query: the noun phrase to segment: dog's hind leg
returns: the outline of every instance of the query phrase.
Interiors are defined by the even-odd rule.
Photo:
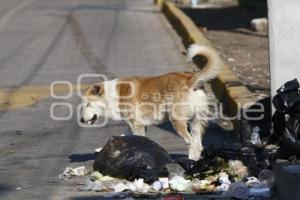
[[[189,159],[196,160],[197,160],[200,158],[200,154],[198,157],[198,154],[200,153],[196,152],[197,144],[198,141],[195,136],[191,135],[188,131],[188,126],[187,121],[183,120],[171,120],[173,126],[176,131],[184,140],[188,147],[188,155]]]
[[[200,159],[203,148],[202,141],[202,135],[204,134],[205,128],[205,123],[200,120],[194,119],[190,122],[191,134],[193,142],[194,141],[193,145],[195,145],[190,148],[192,148],[192,152],[193,156],[191,156],[197,160]]]

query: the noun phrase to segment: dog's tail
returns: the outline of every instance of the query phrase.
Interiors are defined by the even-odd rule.
[[[199,56],[200,61],[203,63],[204,60],[205,64],[204,68],[200,71],[195,73],[193,77],[189,80],[189,85],[195,87],[202,82],[204,82],[212,79],[216,77],[219,73],[222,66],[222,62],[221,59],[216,51],[212,49],[212,48],[205,45],[192,44],[188,49],[188,58],[191,62],[194,58],[197,62],[196,58]]]

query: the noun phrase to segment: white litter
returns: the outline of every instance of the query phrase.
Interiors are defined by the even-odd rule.
[[[255,31],[266,31],[268,27],[268,22],[267,18],[254,18],[256,19],[252,19],[251,22],[252,29]]]
[[[222,184],[226,184],[230,185],[231,183],[231,181],[229,179],[229,175],[227,173],[223,172],[219,173],[219,182]]]
[[[252,131],[250,142],[255,146],[258,147],[262,147],[262,144],[259,133],[260,132],[260,128],[257,126],[255,126]]]
[[[219,175],[219,183],[220,181],[221,185],[217,186],[216,190],[222,192],[228,191],[229,187],[231,183],[231,181],[229,179],[228,173],[227,175],[225,172],[221,172]]]
[[[176,176],[172,177],[169,181],[169,184],[171,189],[177,191],[187,191],[187,190],[191,185],[191,181],[189,180],[187,180],[180,176]]]
[[[151,190],[151,187],[147,184],[143,182],[145,181],[141,178],[137,179],[135,179],[134,182],[129,182],[129,189],[134,192],[139,192],[146,193]]]
[[[114,192],[121,192],[129,189],[129,187],[123,183],[117,183],[119,184],[115,185],[113,189],[114,189]]]
[[[92,189],[92,191],[103,191],[101,190],[105,189],[103,183],[100,181],[96,181],[95,180],[94,185]]]
[[[66,167],[63,173],[59,175],[60,180],[62,178],[70,178],[72,176],[84,176],[88,174],[89,172],[85,166],[81,166],[76,168]]]
[[[104,188],[104,186],[102,182],[100,181],[91,181],[90,179],[86,179],[83,187],[79,188],[79,190],[84,191],[102,191]]]
[[[169,187],[169,179],[166,177],[162,177],[160,178],[159,179],[159,180],[162,184],[162,189],[168,189]]]
[[[110,181],[116,179],[110,176],[104,176],[98,180],[103,181]]]
[[[156,182],[153,182],[152,187],[155,191],[160,191],[163,187],[163,186],[162,182],[158,181],[154,181]]]
[[[93,172],[91,175],[91,178],[94,180],[99,180],[103,178],[103,176],[100,172],[96,171],[97,172]]]
[[[228,190],[230,186],[231,185],[226,184],[222,184],[216,187],[216,191],[223,192],[229,191]]]

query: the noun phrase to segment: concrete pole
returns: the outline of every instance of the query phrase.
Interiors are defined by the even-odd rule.
[[[300,0],[268,0],[269,14],[269,34],[270,62],[271,84],[271,93],[273,97],[276,92],[277,88],[287,81],[296,78],[300,81]]]

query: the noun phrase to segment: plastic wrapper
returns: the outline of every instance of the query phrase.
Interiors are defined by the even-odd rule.
[[[168,171],[169,175],[169,177],[172,177],[176,175],[181,176],[183,176],[185,172],[185,171],[179,164],[175,163],[170,163],[172,164],[167,164],[166,167]]]
[[[164,177],[169,175],[165,167],[166,163],[170,163],[171,159],[168,153],[160,146],[149,139],[145,137],[131,135],[133,136],[117,136],[111,137],[101,151],[97,155],[93,167],[94,171],[98,171],[105,175],[109,175],[114,177],[123,178],[132,181],[138,178],[143,178],[146,183],[151,183],[158,179],[158,177]]]

